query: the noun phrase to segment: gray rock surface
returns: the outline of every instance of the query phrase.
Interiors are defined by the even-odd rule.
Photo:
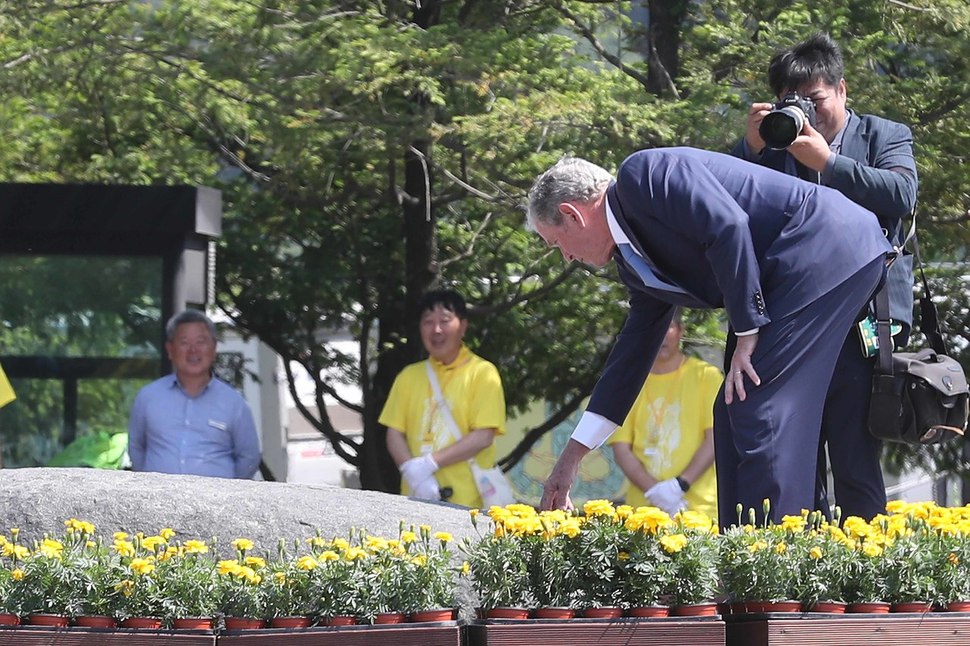
[[[325,537],[346,536],[351,528],[364,528],[374,535],[396,538],[401,520],[410,525],[430,524],[432,530],[450,532],[457,540],[476,535],[466,508],[440,503],[428,503],[396,495],[319,485],[306,485],[146,473],[66,468],[34,468],[26,469],[0,469],[0,533],[9,535],[9,528],[18,526],[26,539],[39,538],[45,532],[62,534],[65,520],[73,517],[93,523],[99,536],[110,537],[115,531],[155,533],[165,526],[176,530],[178,539],[217,539],[221,551],[230,549],[229,542],[241,536],[255,541],[257,551],[274,552],[280,537],[290,542],[313,537],[318,530]]]

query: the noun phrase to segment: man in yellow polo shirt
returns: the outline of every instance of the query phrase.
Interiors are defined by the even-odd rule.
[[[505,432],[506,416],[504,394],[500,377],[494,365],[470,351],[462,342],[468,326],[466,305],[462,296],[453,290],[439,290],[426,293],[419,304],[421,339],[430,359],[409,365],[396,378],[378,422],[387,427],[387,448],[402,472],[402,493],[429,500],[445,499],[450,502],[475,508],[483,506],[467,461],[474,458],[482,468],[492,468],[495,462],[494,436]],[[434,394],[428,371],[429,363],[449,412],[443,412]],[[454,419],[454,429],[447,413]]]
[[[717,515],[717,506],[713,435],[713,403],[723,379],[721,372],[715,367],[696,358],[686,356],[681,349],[683,322],[678,308],[668,330],[659,353],[639,395],[623,424],[608,440],[613,449],[616,462],[624,472],[629,482],[626,503],[634,506],[653,505],[673,514],[684,508],[702,512],[714,519]]]

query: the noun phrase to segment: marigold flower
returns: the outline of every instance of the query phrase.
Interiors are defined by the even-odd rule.
[[[187,540],[184,544],[184,549],[186,553],[207,553],[209,549],[204,541],[197,540],[191,539],[193,540]]]
[[[823,557],[823,553],[822,549],[818,546],[813,546],[809,551],[809,556],[815,560],[819,560]]]
[[[687,537],[683,534],[664,535],[660,539],[660,544],[667,553],[676,553],[681,551],[687,544]]]
[[[296,560],[296,567],[301,570],[308,571],[315,569],[318,565],[318,561],[309,555],[305,555]],[[321,560],[329,560],[322,558],[329,552],[325,552],[321,557]]]
[[[154,563],[151,559],[139,558],[133,558],[130,564],[132,570],[135,574],[142,575],[147,575],[152,573],[155,569]]]
[[[239,568],[239,563],[235,560],[220,560],[217,564],[217,570],[219,575],[230,575],[236,572]]]
[[[319,561],[324,562],[332,561],[336,561],[340,558],[338,553],[332,550],[326,550],[319,555]]]
[[[243,552],[252,550],[254,547],[254,543],[250,539],[244,538],[237,538],[231,542],[232,547],[238,550]]]
[[[166,539],[165,539],[159,535],[152,536],[146,537],[142,540],[142,547],[146,550],[151,551],[155,551],[157,547],[166,544]]]
[[[614,516],[615,510],[611,502],[604,500],[592,500],[585,503],[583,507],[583,511],[586,516],[594,517],[597,516]]]
[[[60,542],[53,539],[45,538],[41,543],[38,550],[44,557],[54,559],[61,559],[64,545]]]
[[[14,580],[19,581],[23,580],[24,576],[24,572],[21,568],[17,568],[11,571],[11,578]]]
[[[129,536],[126,532],[118,531],[113,534],[113,541],[122,541],[127,540]]]
[[[244,561],[245,564],[253,568],[257,569],[264,568],[266,564],[264,559],[260,557],[251,556],[247,556]]]
[[[447,532],[439,531],[432,536],[443,543],[447,543],[453,541],[453,535]]]
[[[157,533],[167,541],[176,535],[176,533],[173,529],[169,528],[163,528]]]
[[[412,531],[404,530],[406,531],[401,532],[400,539],[401,542],[407,544],[412,543],[418,540],[418,537],[416,533]]]

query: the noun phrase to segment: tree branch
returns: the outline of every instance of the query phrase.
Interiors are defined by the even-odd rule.
[[[557,10],[574,24],[576,29],[590,44],[599,55],[618,69],[640,83],[644,88],[648,87],[648,77],[622,62],[619,57],[609,52],[596,36],[591,27],[581,22],[578,17],[561,4],[557,4]]]

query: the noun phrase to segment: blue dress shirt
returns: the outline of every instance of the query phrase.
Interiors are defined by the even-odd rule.
[[[251,411],[242,396],[226,382],[213,377],[201,393],[194,397],[187,395],[173,373],[144,387],[136,397],[129,422],[129,454],[133,470],[232,478],[251,478],[258,468],[261,455],[259,441]]]

